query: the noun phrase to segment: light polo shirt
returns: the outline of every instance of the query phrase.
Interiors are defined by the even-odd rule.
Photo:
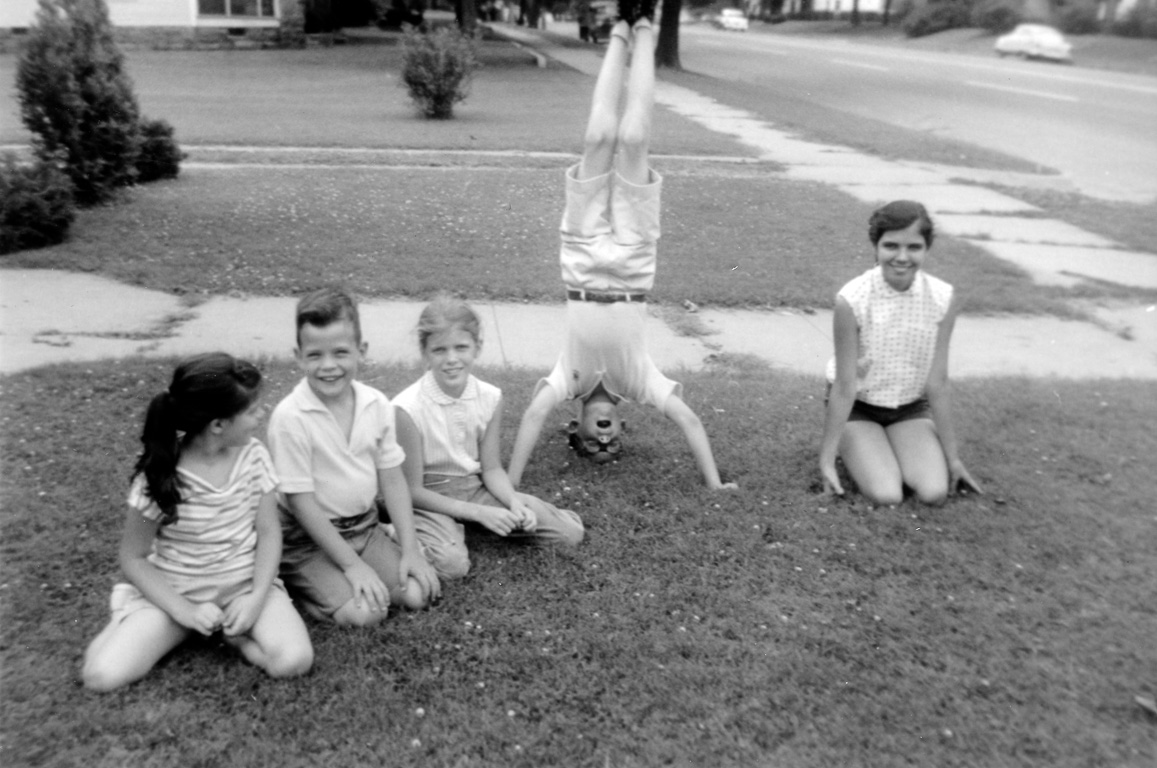
[[[625,400],[652,405],[661,410],[668,398],[673,394],[682,395],[682,386],[661,373],[647,352],[645,341],[646,304],[632,302],[598,303],[573,300],[567,302],[567,337],[563,351],[551,373],[537,384],[535,393],[547,386],[552,388],[562,401],[577,398],[585,400],[601,382],[616,403]]]
[[[355,413],[348,441],[334,416],[303,379],[278,405],[271,416],[268,431],[268,441],[279,480],[278,489],[282,494],[313,493],[322,510],[330,518],[352,517],[363,514],[372,507],[378,492],[378,471],[400,466],[406,456],[397,442],[394,410],[388,398],[381,392],[360,382],[354,381]]]
[[[847,283],[837,294],[847,301],[855,316],[859,332],[857,368],[857,399],[876,406],[895,408],[923,397],[931,370],[939,328],[951,305],[953,290],[951,285],[922,271],[918,272],[908,291],[896,291],[884,279],[881,267],[877,266]],[[828,363],[828,381],[835,381],[835,358]]]
[[[393,398],[394,405],[404,410],[413,421],[422,438],[424,473],[454,476],[469,476],[481,473],[480,448],[482,438],[495,413],[501,398],[501,389],[470,375],[461,396],[457,398],[449,396],[440,388],[431,372],[426,372],[421,378]]]

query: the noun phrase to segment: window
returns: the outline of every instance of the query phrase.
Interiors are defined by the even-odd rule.
[[[198,8],[200,15],[208,15],[242,17],[275,17],[275,0],[198,0]]]

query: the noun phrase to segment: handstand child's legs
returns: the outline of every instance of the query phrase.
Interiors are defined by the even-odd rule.
[[[618,170],[623,179],[634,184],[643,185],[651,181],[648,161],[649,141],[651,134],[651,118],[653,110],[655,76],[654,61],[654,31],[649,21],[642,20],[634,25],[634,46],[627,86],[626,101],[623,117],[619,126],[617,139],[619,151]]]
[[[619,125],[618,111],[624,71],[626,67],[630,26],[624,21],[618,21],[613,28],[595,86],[584,141],[584,150],[578,173],[578,180],[594,178],[610,172],[613,164]]]

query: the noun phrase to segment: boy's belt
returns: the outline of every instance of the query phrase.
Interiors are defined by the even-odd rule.
[[[566,295],[569,300],[585,301],[603,303],[630,302],[646,302],[647,298],[645,293],[615,292],[595,292],[579,289],[567,288]]]

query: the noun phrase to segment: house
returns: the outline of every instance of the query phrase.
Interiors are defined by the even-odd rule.
[[[268,45],[283,42],[287,32],[301,34],[302,13],[301,0],[105,0],[119,42],[162,48],[205,47],[234,47],[238,45]],[[0,44],[5,39],[16,41],[34,23],[39,4],[37,0],[1,0],[0,5]]]

